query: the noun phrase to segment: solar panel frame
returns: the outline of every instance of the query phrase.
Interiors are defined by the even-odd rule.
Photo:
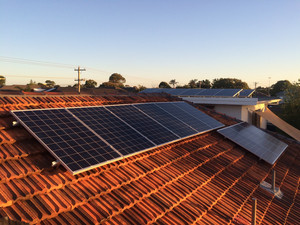
[[[256,127],[245,122],[240,122],[242,123],[235,124],[231,126],[220,129],[217,132],[221,134],[235,143],[239,145],[268,163],[273,165],[283,153],[288,146],[288,145],[269,134]],[[271,150],[272,147],[276,150]],[[255,141],[252,139],[255,138]],[[255,135],[255,137],[252,136]]]

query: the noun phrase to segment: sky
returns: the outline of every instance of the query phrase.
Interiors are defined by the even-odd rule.
[[[266,87],[281,80],[297,81],[300,77],[300,0],[292,1],[262,0],[258,1],[222,0],[163,0],[109,0],[51,0],[0,0],[0,75],[6,76],[6,84],[25,84],[32,80],[40,83],[50,79],[63,86],[75,83],[76,76],[75,67],[80,66],[86,69],[82,74],[82,78],[95,80],[99,84],[106,81],[112,73],[120,73],[125,77],[128,85],[143,85],[147,87],[157,87],[160,82],[175,79],[182,85],[194,79],[236,78],[246,82],[253,88],[256,81],[259,86]]]

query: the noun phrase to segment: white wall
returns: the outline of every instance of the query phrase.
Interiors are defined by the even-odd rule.
[[[264,111],[266,107],[265,104],[258,104],[256,105],[250,106],[246,106],[226,105],[216,105],[214,106],[214,110],[220,113],[226,114],[227,115],[238,119],[250,123],[248,124],[252,124],[252,113],[248,111],[250,110],[251,111],[260,110]],[[260,119],[260,128],[266,129],[267,125],[267,121],[262,117]]]
[[[241,106],[229,105],[215,105],[214,110],[218,112],[222,113],[235,118],[242,120],[242,116],[241,118],[242,113],[241,112],[242,108]]]

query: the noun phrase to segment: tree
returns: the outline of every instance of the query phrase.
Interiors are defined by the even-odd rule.
[[[117,73],[113,73],[109,78],[109,81],[107,82],[103,82],[99,87],[109,88],[124,87],[124,82],[125,84],[126,80],[122,75]]]
[[[97,82],[91,79],[87,80],[86,81],[84,87],[89,88],[95,88],[97,86]]]
[[[300,129],[300,118],[299,114],[300,110],[300,83],[296,83],[289,85],[289,86],[285,91],[284,103],[282,105],[283,110],[283,114],[282,116],[284,120],[292,125],[298,129]],[[298,81],[300,82],[300,78]]]
[[[205,88],[211,88],[211,82],[207,79],[205,80],[199,81],[201,85],[198,87]]]
[[[196,82],[199,80],[195,79],[191,79],[193,80],[190,80],[188,84],[189,88],[195,88],[199,87],[199,83]]]
[[[109,82],[114,83],[122,83],[122,84],[126,82],[126,80],[122,75],[117,73],[113,73],[109,78]]]
[[[45,83],[46,83],[46,87],[51,88],[53,88],[55,86],[55,82],[50,80],[46,80]]]
[[[230,89],[228,88],[237,89],[250,89],[247,83],[240,80],[241,79],[229,78],[221,78],[219,79],[214,79],[212,84],[212,88],[219,88]]]
[[[176,82],[176,79],[173,79],[169,81],[169,84],[173,86],[174,89],[177,83],[178,85],[178,82]]]
[[[4,86],[6,82],[6,78],[5,77],[0,75],[0,87],[3,87]]]
[[[160,81],[159,88],[171,88],[171,87],[167,82],[163,81],[161,83]]]
[[[288,80],[281,80],[275,83],[275,84],[271,86],[270,94],[273,96],[274,96],[278,93],[286,90],[292,85]]]

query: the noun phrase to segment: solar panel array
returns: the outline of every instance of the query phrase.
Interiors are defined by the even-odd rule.
[[[142,91],[140,92],[143,93],[166,93],[171,95],[180,96],[209,96],[228,97],[234,97],[238,95],[242,90],[242,89],[196,89],[184,89],[160,88],[150,88]]]
[[[256,127],[245,122],[237,124],[224,128],[217,131],[227,138],[246,149],[260,158],[269,163],[273,165],[287,147],[288,145],[272,136],[261,130]]]
[[[109,106],[85,107],[56,109],[28,110],[12,111],[12,113],[37,139],[42,144],[69,170],[74,174],[79,173],[106,163],[113,161],[171,142],[224,126],[224,125],[188,104],[184,102],[165,102],[163,103],[148,103],[127,105]]]

